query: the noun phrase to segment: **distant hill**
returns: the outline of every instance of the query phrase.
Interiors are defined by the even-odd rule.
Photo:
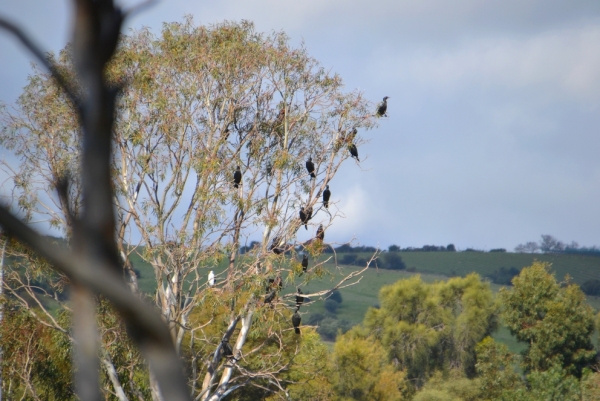
[[[400,252],[399,254],[407,267],[408,271],[438,274],[449,276],[463,276],[474,271],[483,276],[488,276],[503,267],[508,268],[514,267],[520,270],[524,267],[530,266],[535,260],[552,263],[551,270],[555,273],[557,280],[561,281],[568,274],[574,282],[580,285],[589,280],[600,278],[600,256],[583,254],[538,254],[491,252]]]

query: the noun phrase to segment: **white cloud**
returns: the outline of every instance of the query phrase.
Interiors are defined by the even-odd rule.
[[[563,96],[565,95],[581,100],[600,100],[600,25],[588,25],[588,26],[550,31],[530,37],[490,37],[467,41],[455,47],[444,51],[434,48],[405,53],[399,53],[386,57],[382,54],[376,63],[371,66],[371,71],[385,71],[384,75],[379,77],[382,81],[399,80],[416,84],[438,91],[452,92],[474,87],[497,88],[502,90],[523,89],[533,89]],[[384,66],[397,66],[393,70]]]

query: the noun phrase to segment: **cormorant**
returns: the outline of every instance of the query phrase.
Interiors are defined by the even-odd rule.
[[[326,188],[324,192],[323,193],[323,204],[325,208],[328,208],[329,198],[330,200],[331,193],[329,189],[329,185],[326,185]]]
[[[306,167],[309,174],[310,174],[311,178],[316,178],[316,176],[314,172],[315,170],[314,164],[311,157],[309,157],[306,163]]]
[[[208,283],[210,287],[214,286],[215,282],[215,276],[213,271],[210,271],[208,277]]]
[[[268,282],[266,289],[266,290],[267,295],[271,290],[273,287],[274,281],[276,281],[272,278],[270,278],[269,277]]]
[[[280,237],[274,237],[271,244],[269,249],[278,255],[282,253],[282,249],[280,247],[279,249]]]
[[[298,311],[300,307],[304,301],[304,297],[300,295],[304,294],[303,293],[299,287],[297,289],[296,302],[297,309]]]
[[[240,183],[241,183],[242,178],[242,174],[240,168],[240,166],[238,166],[237,165],[236,170],[234,173],[234,187],[237,188],[238,188]]]
[[[352,157],[355,158],[356,158],[357,161],[360,162],[358,155],[358,153],[356,145],[353,143],[351,144],[350,144],[348,148]]]
[[[303,272],[307,272],[308,264],[308,257],[306,253],[305,255],[304,253],[303,258],[301,263]]]
[[[378,117],[387,116],[386,112],[387,110],[387,99],[390,97],[386,96],[385,95],[382,102],[378,104],[377,109],[376,116]]]
[[[292,317],[292,323],[296,334],[300,334],[300,330],[299,327],[301,322],[301,318],[297,310],[296,311]]]
[[[271,303],[274,299],[276,294],[276,290],[272,290],[265,298],[264,303],[266,304]]]
[[[312,219],[313,215],[313,208],[310,206],[308,206],[305,210],[307,218],[307,222]]]
[[[322,223],[318,228],[316,234],[316,238],[321,241],[325,240],[324,239],[324,231]]]
[[[303,206],[300,208],[299,215],[300,220],[305,226],[306,231],[307,229],[307,221],[308,223],[307,215]]]
[[[222,344],[221,342],[223,355],[225,357],[229,357],[233,356],[233,352],[232,348],[228,342],[228,340],[222,340]]]

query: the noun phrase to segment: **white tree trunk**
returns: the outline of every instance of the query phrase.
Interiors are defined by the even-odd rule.
[[[245,343],[247,336],[251,326],[253,314],[254,310],[249,310],[247,315],[242,319],[242,327],[238,336],[235,347],[233,351],[233,354],[236,359],[239,359],[241,349]],[[208,401],[219,401],[224,394],[228,387],[229,381],[233,373],[235,366],[231,365],[232,366],[227,366],[224,370],[219,384],[218,389]]]
[[[112,384],[116,394],[117,398],[121,401],[129,401],[126,395],[118,378],[117,372],[112,361],[110,360],[108,355],[106,351],[104,357],[103,355],[102,361],[107,371],[110,380]]]

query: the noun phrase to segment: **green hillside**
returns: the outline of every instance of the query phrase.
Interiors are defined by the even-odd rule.
[[[565,254],[533,254],[490,252],[401,252],[400,254],[408,269],[423,272],[453,276],[463,276],[471,272],[477,272],[484,277],[501,267],[515,267],[519,269],[530,265],[536,260],[551,263],[557,279],[562,280],[567,274],[571,276],[574,282],[581,285],[587,280],[600,278],[600,257],[589,255]]]

